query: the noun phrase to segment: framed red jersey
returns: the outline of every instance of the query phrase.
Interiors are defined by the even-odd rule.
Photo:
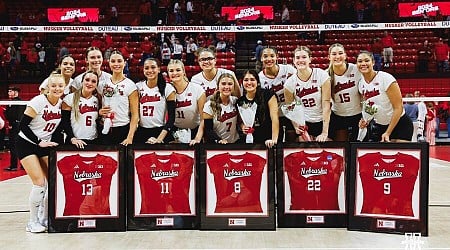
[[[49,158],[49,232],[94,231],[125,231],[125,208],[124,181],[125,175],[123,169],[124,154],[120,147],[100,146],[96,146],[88,145],[84,150],[80,150],[72,146],[62,146],[53,151]]]
[[[335,142],[328,142],[326,143],[304,143],[286,144],[278,148],[277,156],[277,177],[278,225],[281,227],[346,227],[346,218],[347,214],[346,199],[346,184],[347,144]]]
[[[201,156],[202,161],[201,182],[200,190],[202,191],[201,220],[201,229],[222,229],[229,230],[262,229],[269,230],[275,228],[274,217],[274,209],[273,198],[274,196],[273,151],[261,145],[240,145],[236,144],[228,145],[214,145],[202,145]]]
[[[428,143],[397,143],[375,144],[377,145],[356,143],[352,145],[352,170],[351,177],[352,189],[349,206],[350,210],[349,229],[368,231],[396,233],[420,233],[425,236],[427,235],[428,213]]]
[[[171,144],[169,145],[136,145],[129,148],[128,154],[129,170],[128,197],[128,230],[186,229],[192,229],[198,227],[196,196],[196,170],[197,159],[195,148],[182,144]]]

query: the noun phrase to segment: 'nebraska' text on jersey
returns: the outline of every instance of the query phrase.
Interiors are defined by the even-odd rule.
[[[284,169],[287,174],[290,188],[291,198],[290,210],[340,210],[338,200],[339,182],[341,175],[344,170],[344,164],[343,157],[335,153],[324,151],[317,153],[308,153],[301,151],[292,153],[286,156],[284,160]]]
[[[63,178],[65,194],[65,206],[63,216],[70,216],[103,215],[111,215],[109,200],[110,196],[111,184],[113,174],[118,170],[118,162],[109,156],[99,154],[93,157],[85,157],[77,154],[64,157],[57,162],[57,167]]]
[[[412,205],[412,197],[416,181],[418,177],[419,166],[419,160],[415,157],[411,155],[400,153],[393,155],[384,155],[379,152],[366,154],[358,158],[358,170],[362,184],[363,202],[361,213],[390,215],[405,216],[414,216]]]
[[[147,85],[146,81],[141,81],[136,84],[139,92],[139,109],[140,113],[139,126],[146,128],[152,128],[161,127],[165,125],[166,107],[167,97],[171,94],[175,92],[175,90],[172,85],[168,84],[165,87],[164,92],[164,96],[162,96],[157,86],[151,88]]]
[[[173,153],[169,155],[159,155],[155,153],[140,155],[135,161],[135,166],[139,181],[142,199],[140,213],[143,214],[191,214],[189,195],[191,188],[191,179],[193,172],[194,159],[184,154],[177,153]]]
[[[262,174],[266,165],[266,160],[258,155],[247,153],[240,155],[231,155],[228,153],[222,153],[214,156],[207,160],[209,170],[214,176],[214,181],[217,199],[215,210],[216,213],[263,213],[261,205],[260,197]]]

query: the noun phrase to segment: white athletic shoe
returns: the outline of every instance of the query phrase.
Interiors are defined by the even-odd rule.
[[[45,226],[45,228],[47,232],[48,226],[48,219],[44,219],[40,220],[39,224],[41,224],[44,228]]]
[[[44,226],[37,222],[29,222],[26,227],[26,231],[28,232],[37,233],[41,233],[46,231],[46,228]]]

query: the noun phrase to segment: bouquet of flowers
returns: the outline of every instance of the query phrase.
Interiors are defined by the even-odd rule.
[[[112,98],[116,91],[117,90],[113,87],[108,85],[106,85],[103,90],[103,97],[104,106],[110,106],[112,101]],[[114,118],[114,114],[115,113],[111,112],[107,114],[107,115],[104,119],[104,126],[102,132],[102,134],[108,134],[110,129],[112,126],[112,119]]]
[[[299,128],[303,128],[304,132],[303,133],[299,135],[299,139],[301,139],[304,141],[311,141],[311,138],[307,131],[307,127],[306,125],[304,112],[304,108],[301,102],[297,101],[294,101],[290,104],[282,104],[281,106],[281,110],[286,118],[298,124]]]
[[[238,110],[241,118],[243,122],[246,127],[252,128],[248,130],[246,137],[246,143],[253,143],[253,136],[252,134],[254,130],[253,127],[255,119],[257,108],[257,104],[255,103],[243,103],[240,107],[238,104]]]
[[[373,119],[378,110],[378,106],[372,102],[371,102],[367,100],[363,100],[362,103],[363,107],[362,112],[362,116],[365,122],[368,123]],[[363,128],[360,128],[358,132],[358,136],[357,140],[359,141],[363,141],[366,136],[367,132],[367,127]]]
[[[189,129],[179,129],[173,132],[173,136],[176,141],[180,143],[189,143],[191,140],[191,130]]]

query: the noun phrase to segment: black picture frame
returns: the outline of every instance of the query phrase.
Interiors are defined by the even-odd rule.
[[[117,232],[126,230],[126,212],[125,201],[126,197],[125,170],[125,150],[123,146],[110,146],[88,145],[83,149],[79,149],[72,145],[59,146],[50,152],[49,159],[49,191],[48,208],[49,216],[48,233],[82,232]],[[109,190],[102,189],[105,185]]]
[[[277,213],[278,227],[283,228],[345,228],[347,225],[347,214],[348,210],[347,201],[348,143],[342,142],[327,142],[323,143],[311,142],[303,142],[299,143],[284,143],[277,148]]]
[[[201,230],[276,230],[275,215],[275,181],[274,172],[275,168],[274,153],[274,149],[268,149],[265,145],[247,144],[202,144],[200,147],[200,177],[201,209],[200,213],[201,217]],[[219,196],[224,196],[221,204],[217,201]],[[230,183],[237,179],[242,181],[236,181],[232,187]],[[241,165],[236,165],[228,168],[233,162]],[[245,179],[246,183],[241,179],[242,177],[251,179]],[[230,192],[229,188],[233,189],[230,195],[226,195]],[[241,196],[244,189],[246,196]],[[220,179],[220,184],[215,182]],[[251,190],[246,186],[252,186]],[[217,191],[216,187],[221,187]],[[259,188],[252,188],[258,186],[259,183]],[[247,185],[251,183],[255,185]],[[244,200],[239,201],[240,198]],[[242,209],[242,211],[236,211]]]
[[[401,234],[418,233],[422,236],[428,236],[428,204],[429,182],[429,147],[427,143],[351,143],[350,175],[349,179],[352,184],[349,190],[349,219],[348,230]]]
[[[127,173],[128,179],[127,183],[128,191],[127,230],[133,231],[140,230],[154,230],[199,229],[199,217],[198,170],[198,158],[196,148],[185,144],[142,144],[140,145],[133,145],[128,148],[128,169]],[[157,188],[164,196],[157,198],[161,201],[153,204],[165,204],[169,206],[174,206],[174,201],[167,201],[170,190],[174,182],[178,182],[177,188],[181,191],[180,185],[184,188],[188,188],[189,211],[183,209],[188,209],[186,206],[181,206],[181,212],[169,213],[160,212],[161,207],[155,208],[150,202],[148,206],[141,202],[146,198],[155,197],[155,193],[151,192],[152,188],[155,189],[157,184],[162,186]],[[181,171],[177,170],[176,176],[162,176],[169,175],[168,167],[152,165],[150,160],[170,162],[168,156],[176,155],[184,155],[177,158],[176,162],[172,164],[170,172],[175,164],[177,169],[181,161],[185,161],[192,170]],[[182,183],[175,178],[183,176],[189,179],[189,183],[184,182]],[[152,167],[160,173],[153,174]],[[149,166],[140,165],[147,162]],[[147,187],[145,192],[141,187]],[[146,175],[150,178],[146,181]]]

